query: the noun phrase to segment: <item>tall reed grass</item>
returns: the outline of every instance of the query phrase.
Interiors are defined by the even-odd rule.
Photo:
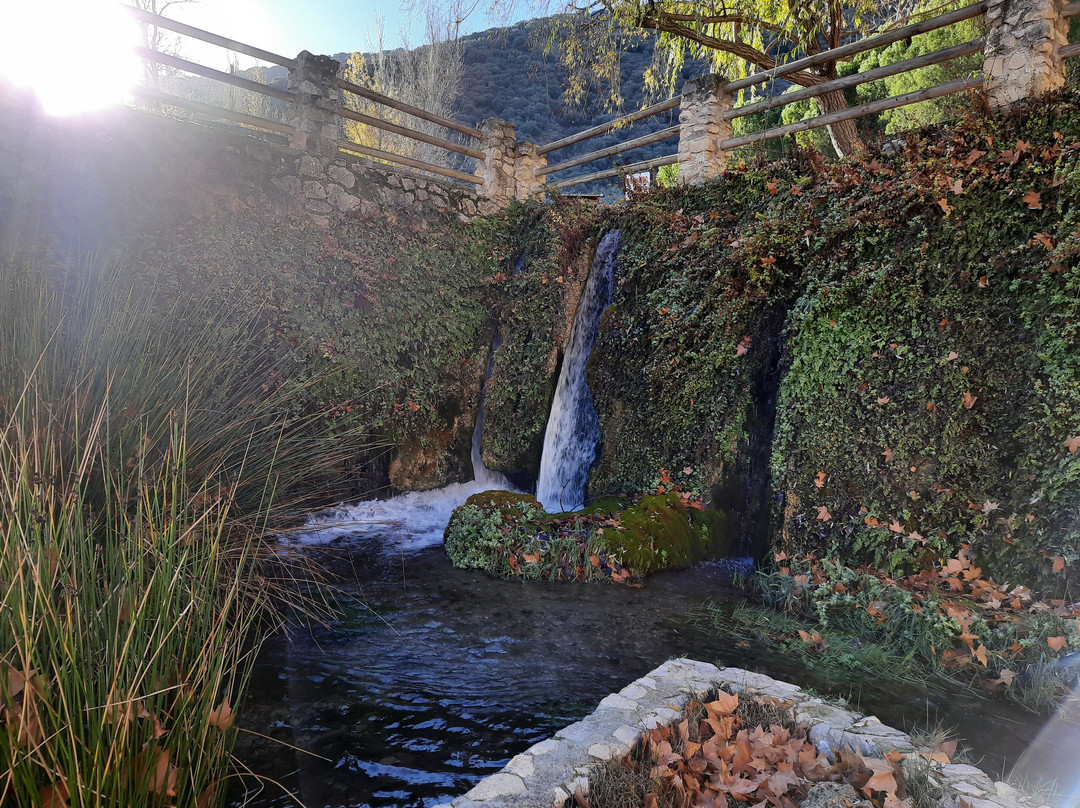
[[[305,480],[350,447],[329,451],[314,418],[303,414],[304,389],[291,383],[259,345],[258,308],[251,300],[215,304],[209,294],[161,305],[151,292],[133,293],[117,273],[90,267],[55,275],[45,262],[0,256],[0,804],[7,806],[211,806],[221,801],[233,737],[233,710],[243,692],[258,641],[290,604],[319,608],[307,583],[299,583],[271,532],[302,499]]]

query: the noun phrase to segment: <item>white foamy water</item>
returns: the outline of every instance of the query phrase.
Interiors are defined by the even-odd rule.
[[[378,535],[387,549],[393,551],[418,549],[442,542],[444,531],[453,510],[473,494],[495,489],[509,489],[509,482],[497,474],[501,481],[489,480],[452,484],[436,490],[406,493],[386,500],[365,501],[318,514],[311,518],[301,531],[290,535],[287,539],[305,544],[324,544],[341,537]]]
[[[592,269],[578,306],[546,428],[536,496],[548,512],[574,511],[582,506],[589,468],[595,458],[595,452],[600,433],[598,419],[586,379],[586,366],[598,333],[600,316],[611,301],[613,277],[619,241],[619,231],[612,231],[603,238],[598,246]]]
[[[286,536],[282,540],[310,545],[325,544],[341,537],[356,536],[379,536],[387,551],[415,550],[442,542],[445,529],[453,510],[474,494],[492,490],[516,490],[505,476],[489,469],[482,462],[480,448],[483,420],[484,391],[478,403],[479,413],[473,436],[471,457],[475,476],[472,481],[452,484],[434,490],[406,493],[389,499],[364,501],[322,512],[311,517],[303,528]],[[499,346],[495,343],[492,347],[485,376],[485,387],[492,370],[494,350]]]

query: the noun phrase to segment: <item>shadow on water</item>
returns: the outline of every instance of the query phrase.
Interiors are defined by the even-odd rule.
[[[363,539],[332,555],[332,566],[351,570],[353,599],[341,621],[328,629],[273,638],[262,652],[241,718],[241,726],[319,756],[243,733],[237,755],[251,770],[281,782],[309,806],[431,806],[466,791],[479,779],[498,770],[514,755],[590,712],[599,700],[673,656],[683,655],[751,669],[850,698],[888,723],[905,728],[938,720],[958,727],[990,774],[999,774],[1039,730],[1036,717],[956,691],[899,692],[887,684],[817,682],[781,658],[725,645],[705,627],[688,624],[684,616],[706,599],[738,601],[727,567],[712,565],[654,576],[640,589],[600,585],[519,584],[451,568],[440,546],[401,556],[387,555],[373,539]],[[248,803],[259,807],[296,804],[272,785]]]

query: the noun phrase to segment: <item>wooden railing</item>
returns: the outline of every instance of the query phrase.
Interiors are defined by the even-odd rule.
[[[145,101],[185,109],[204,115],[279,134],[292,135],[296,131],[293,125],[165,92],[155,87],[138,87],[133,93]],[[141,46],[135,53],[145,61],[206,78],[293,105],[301,103],[297,94]],[[293,70],[299,65],[296,60],[133,7],[126,8],[141,23],[163,28],[220,47]],[[475,148],[353,110],[340,103],[333,110],[334,115],[476,160],[484,160],[484,153]],[[358,96],[379,105],[437,125],[470,138],[479,139],[483,134],[477,129],[409,105],[342,79],[338,78],[335,85],[340,91]],[[483,183],[476,175],[339,138],[334,143],[339,149],[377,160],[406,166],[474,185]]]
[[[148,102],[164,104],[289,137],[292,144],[302,149],[311,134],[333,153],[341,150],[375,160],[417,169],[480,188],[480,193],[500,204],[511,198],[539,198],[547,188],[555,190],[680,163],[696,183],[711,175],[733,149],[986,86],[988,97],[995,91],[980,75],[963,76],[919,90],[854,106],[793,123],[735,136],[731,128],[733,120],[976,54],[991,46],[986,65],[1001,59],[1002,37],[991,47],[994,33],[917,57],[781,94],[769,94],[738,107],[732,101],[740,91],[776,81],[795,72],[826,64],[985,15],[990,0],[980,2],[728,82],[710,76],[707,87],[698,80],[681,95],[555,141],[521,151],[510,134],[468,126],[389,97],[339,77],[320,78],[323,95],[314,101],[305,89],[305,96],[147,48],[137,49],[144,60],[272,99],[290,110],[288,122],[166,93],[155,87],[141,87],[136,94]],[[306,83],[308,60],[323,61],[333,72],[333,63],[305,53],[289,58],[138,9],[129,9],[139,21],[289,69],[291,87]],[[347,140],[338,134],[328,140],[326,132],[339,132],[342,119],[419,143],[477,163],[475,173]],[[549,163],[550,154],[644,122],[657,127],[656,117],[678,109],[681,121],[607,146]],[[678,152],[556,179],[552,176],[674,138],[679,140]],[[1080,0],[1074,0],[1055,11],[1048,0],[1036,0],[1034,7],[1017,6],[1026,25],[1028,11],[1070,19],[1080,14]],[[392,110],[440,128],[426,131],[380,117],[381,110]],[[1058,39],[1056,59],[1080,57],[1080,43],[1061,45]],[[350,107],[349,97],[358,97],[376,107],[362,111]],[[714,136],[716,122],[727,135]],[[508,172],[515,177],[508,187],[504,181]]]
[[[675,97],[639,111],[618,117],[608,122],[537,148],[538,153],[545,155],[553,151],[559,150],[669,111],[678,108],[681,98]],[[536,171],[536,176],[544,176],[588,163],[678,136],[680,132],[679,124],[671,126],[626,142],[591,152],[550,165]],[[637,171],[649,170],[678,162],[678,154],[603,170],[554,182],[549,182],[548,187],[556,190]]]
[[[724,94],[732,98],[740,90],[771,82],[795,72],[852,56],[984,15],[989,3],[982,0],[966,7],[898,28],[833,49],[778,65],[773,69],[728,82],[722,88]],[[722,121],[728,121],[930,66],[947,62],[982,51],[985,47],[985,38],[974,40],[892,64],[739,106],[723,109],[718,116]],[[801,121],[739,136],[726,137],[717,144],[720,150],[725,151],[933,99],[982,87],[984,82],[982,76],[968,76],[941,83],[921,90],[866,103]],[[627,152],[681,134],[678,125],[536,170],[537,176],[546,175]],[[583,175],[548,183],[548,187],[558,190],[593,181],[679,163],[679,154],[674,154],[613,167]],[[541,152],[546,153],[610,131],[615,128],[678,106],[683,98],[678,97],[541,147]],[[1066,59],[1080,55],[1080,43],[1070,43],[1059,50],[1059,58]],[[1064,5],[1062,16],[1067,19],[1080,14],[1080,0]]]

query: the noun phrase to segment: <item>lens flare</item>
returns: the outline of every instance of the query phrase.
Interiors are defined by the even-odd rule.
[[[47,3],[36,0],[0,0],[4,22],[0,29],[0,77],[35,92],[44,110],[52,115],[68,115],[97,110],[123,101],[130,87],[139,80],[140,64],[132,49],[139,40],[139,25],[113,0],[53,0]]]
[[[1010,776],[1010,780],[1044,790],[1054,795],[1047,803],[1057,808],[1078,808],[1080,804],[1080,684],[1078,684],[1047,723],[1036,739],[1023,754]]]

